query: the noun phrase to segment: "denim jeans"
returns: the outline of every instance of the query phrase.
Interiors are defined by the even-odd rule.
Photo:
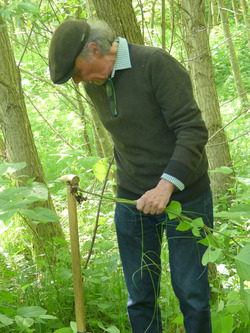
[[[133,333],[162,333],[161,315],[158,300],[160,289],[161,261],[161,245],[165,229],[167,235],[172,286],[180,304],[180,308],[184,316],[184,324],[186,333],[212,333],[209,299],[208,269],[200,263],[206,247],[197,242],[191,231],[179,231],[175,229],[179,222],[174,220],[168,220],[165,213],[158,215],[143,214],[137,210],[135,206],[117,203],[115,214],[115,221],[119,248],[128,295],[127,309],[131,326]],[[213,214],[211,190],[210,189],[198,198],[190,202],[182,204],[183,213],[192,218],[202,217],[205,224],[213,227]]]

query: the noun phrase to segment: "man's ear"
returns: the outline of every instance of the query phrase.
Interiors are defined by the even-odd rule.
[[[95,42],[91,42],[88,44],[88,48],[89,54],[94,55],[97,57],[100,57],[102,55],[96,43]]]

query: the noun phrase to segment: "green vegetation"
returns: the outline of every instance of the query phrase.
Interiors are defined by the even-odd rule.
[[[16,36],[12,38],[16,59],[21,59],[26,40],[21,33],[24,29],[23,22],[28,18],[28,31],[34,22],[37,43],[32,53],[29,49],[22,59],[21,68],[23,89],[26,95],[26,103],[35,141],[45,174],[48,186],[56,208],[57,214],[42,208],[30,210],[29,203],[47,199],[47,190],[45,186],[35,182],[31,179],[26,187],[16,188],[15,171],[22,168],[23,164],[13,165],[0,163],[0,333],[32,332],[39,333],[69,333],[76,332],[73,289],[67,213],[66,186],[55,180],[66,174],[77,174],[80,178],[80,188],[100,195],[109,161],[96,156],[92,131],[87,109],[86,112],[87,128],[93,155],[89,156],[83,140],[83,126],[80,118],[71,102],[76,102],[74,93],[70,86],[59,87],[69,97],[70,101],[33,74],[49,80],[47,64],[48,42],[49,34],[44,36],[41,23],[49,26],[54,14],[48,10],[48,1],[39,11],[44,14],[40,21],[35,21],[39,14],[37,7],[28,2],[13,1],[11,8],[1,10],[0,14],[10,23],[11,19],[16,23]],[[248,188],[250,183],[248,158],[249,144],[248,134],[249,118],[244,115],[237,95],[221,27],[219,24],[210,30],[210,39],[216,80],[222,115],[226,130],[236,174],[236,186],[230,190],[235,196],[232,206],[228,208],[226,195],[215,203],[215,229],[213,233],[205,228],[207,237],[202,242],[207,245],[208,249],[203,259],[204,265],[208,262],[216,263],[218,272],[211,274],[211,302],[213,321],[213,333],[250,333],[250,256],[249,223],[250,201]],[[102,204],[97,233],[93,251],[87,267],[83,269],[83,284],[87,326],[89,332],[125,333],[130,331],[126,311],[127,296],[118,251],[113,220],[114,203],[105,199]],[[160,302],[164,324],[164,332],[183,332],[181,312],[171,286],[167,244],[163,243],[163,271]],[[98,197],[88,194],[85,199],[78,207],[78,217],[82,264],[83,268],[89,254],[99,201]],[[54,251],[52,256],[44,250],[44,254],[35,257],[32,248],[32,237],[36,237],[30,231],[33,225],[39,222],[53,221],[57,224],[58,216],[65,232],[66,241],[56,238],[52,244]],[[239,60],[243,81],[249,90],[249,59],[246,34],[243,23],[236,27],[232,15],[230,19],[234,44]],[[191,228],[196,237],[204,226],[201,221],[181,221],[179,228]],[[173,52],[181,60],[183,56],[183,48],[181,40],[173,45]],[[109,180],[105,192],[109,197],[113,195],[113,182]],[[181,214],[178,204],[171,209],[177,214]],[[232,172],[227,167],[212,172]],[[155,18],[160,32],[159,11]],[[68,5],[65,0],[65,7],[62,16],[66,16]],[[167,38],[172,39],[168,29]],[[38,240],[43,246],[43,239]],[[139,15],[138,6],[135,11]],[[46,121],[40,116],[38,109]],[[56,133],[63,137],[63,141]]]

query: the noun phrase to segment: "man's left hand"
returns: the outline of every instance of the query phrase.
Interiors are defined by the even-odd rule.
[[[174,185],[170,182],[164,179],[161,179],[156,187],[148,191],[138,199],[136,208],[146,214],[160,214],[163,212],[167,205],[174,189]]]

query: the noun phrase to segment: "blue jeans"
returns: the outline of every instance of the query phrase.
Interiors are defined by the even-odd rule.
[[[164,213],[157,215],[144,214],[138,211],[135,206],[117,203],[115,214],[115,221],[119,248],[128,295],[127,309],[131,326],[133,333],[162,333],[161,315],[158,300],[160,289],[161,261],[161,245],[165,229],[168,242],[172,286],[180,304],[180,308],[184,316],[184,324],[186,333],[212,333],[209,299],[208,269],[201,264],[201,258],[207,248],[197,242],[191,231],[179,231],[175,229],[179,222],[174,220],[169,221]],[[213,227],[213,214],[211,190],[210,189],[198,198],[190,202],[182,204],[182,208],[186,215],[192,218],[202,217],[205,224]]]

